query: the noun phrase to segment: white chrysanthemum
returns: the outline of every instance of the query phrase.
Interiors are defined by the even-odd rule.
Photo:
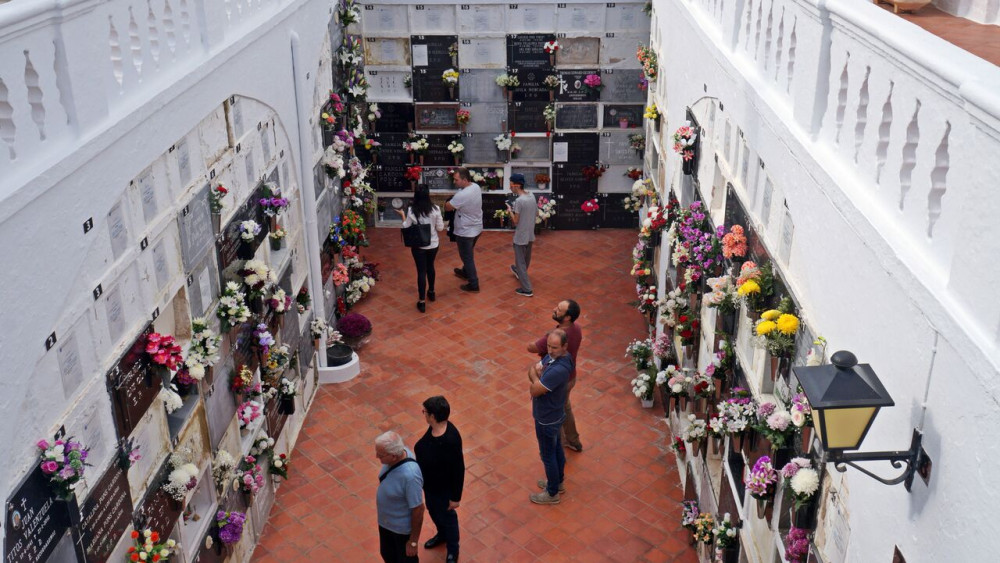
[[[817,473],[814,469],[808,468],[802,468],[791,478],[790,485],[796,494],[804,496],[809,496],[815,493],[819,487],[819,478]]]

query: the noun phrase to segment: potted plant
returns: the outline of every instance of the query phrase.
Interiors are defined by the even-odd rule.
[[[344,343],[342,337],[339,332],[333,331],[328,335],[326,353],[328,367],[335,367],[344,365],[348,363],[353,359],[354,351],[351,347]]]
[[[339,332],[345,344],[349,346],[356,352],[360,350],[367,341],[372,332],[372,325],[368,318],[358,313],[350,313],[337,320],[337,332]]]
[[[658,62],[656,52],[650,47],[639,44],[636,55],[643,68],[644,77],[648,81],[656,81],[658,72]]]
[[[625,357],[630,357],[637,371],[641,371],[652,366],[652,341],[648,338],[644,340],[634,340],[627,346]]]
[[[539,173],[535,175],[535,179],[536,185],[538,190],[546,190],[547,186],[551,179],[549,175],[545,173]]]
[[[786,410],[778,408],[775,403],[768,401],[762,403],[757,407],[756,420],[753,427],[756,432],[768,439],[771,445],[772,453],[779,452],[784,455],[788,448],[791,436],[795,433],[796,428],[791,423],[791,416]],[[777,465],[782,465],[781,460],[776,460]]]
[[[736,327],[736,314],[738,307],[739,298],[731,276],[725,275],[718,277],[705,279],[709,291],[704,295],[703,303],[710,308],[715,308],[718,316],[720,328],[726,335],[734,335]]]

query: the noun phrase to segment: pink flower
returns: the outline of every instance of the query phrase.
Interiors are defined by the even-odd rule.
[[[51,474],[55,473],[58,469],[58,464],[54,461],[46,461],[41,464],[41,468],[45,474]]]
[[[47,441],[43,439],[44,440],[39,440],[36,444],[37,447],[43,450],[48,450],[49,446]]]

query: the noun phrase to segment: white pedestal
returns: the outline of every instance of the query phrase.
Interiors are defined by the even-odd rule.
[[[341,366],[331,367],[318,367],[318,382],[321,384],[336,383],[340,383],[348,381],[360,374],[360,361],[358,355],[354,353],[350,362]]]

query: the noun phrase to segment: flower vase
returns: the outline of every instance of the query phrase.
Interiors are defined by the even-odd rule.
[[[221,230],[221,213],[212,213],[211,216],[213,231],[216,234],[220,234]]]
[[[378,164],[378,155],[375,153],[371,153],[371,158],[373,166]]]
[[[294,396],[284,396],[284,395],[280,397],[278,407],[278,413],[284,415],[291,415],[295,413],[296,409],[295,400]]]
[[[550,90],[549,93],[549,101],[551,102],[555,101],[555,92],[554,90]]]
[[[626,118],[623,118],[619,119],[619,127],[622,129],[627,129],[629,125],[628,119]]]
[[[424,165],[425,161],[425,155],[421,154],[419,156],[419,163],[422,167]]]
[[[686,175],[692,175],[694,171],[694,159],[682,159],[682,172]]]
[[[461,156],[456,154],[457,155],[453,155],[454,162],[455,166],[461,166],[462,162],[461,163],[462,158]]]
[[[693,312],[697,312],[699,307],[700,295],[702,294],[696,292],[689,294],[689,309]]]
[[[547,183],[538,183],[537,185],[537,189],[540,190],[546,190],[547,186]]]
[[[250,430],[249,428],[245,426],[241,426],[240,429],[240,433],[241,437],[245,437],[249,435]]]
[[[756,498],[757,513],[758,517],[769,521],[771,513],[771,508],[769,499]]]
[[[772,465],[777,468],[783,467],[790,461],[794,454],[793,448],[785,447],[779,449],[775,449],[772,447],[770,454],[772,461]]]
[[[244,260],[250,260],[254,258],[256,248],[252,242],[241,238],[237,250],[237,258]]]
[[[693,456],[697,457],[701,451],[703,444],[704,440],[698,439],[691,442],[691,446],[692,446],[690,450]]]
[[[70,526],[79,528],[82,519],[76,495],[72,491],[68,497],[56,496],[54,500],[55,505],[63,508],[63,512],[68,515],[68,522]],[[55,512],[57,514],[61,511],[57,508]]]
[[[814,501],[810,501],[798,508],[794,507],[790,508],[790,519],[795,527],[808,530],[815,528],[816,522],[816,514]]]
[[[754,323],[760,319],[760,312],[756,310],[752,309],[748,310],[748,316],[750,320]]]
[[[551,67],[556,65],[556,55],[554,52],[549,54],[549,59]]]
[[[275,316],[276,321],[276,325],[279,331],[283,328],[285,315],[284,313],[276,313]]]
[[[415,191],[416,187],[417,187],[417,183],[414,179],[410,181],[411,191]]]
[[[653,120],[654,131],[657,133],[661,132],[660,131],[661,126],[660,122],[660,118],[659,117]]]
[[[512,102],[513,102],[513,98],[514,90],[512,89],[506,89],[506,95],[507,101]]]
[[[248,298],[247,303],[248,307],[252,313],[257,314],[261,314],[263,310],[263,300],[262,296],[258,295],[252,295]]]
[[[717,562],[719,559],[723,563],[739,563],[739,545],[732,545],[721,548],[721,557],[717,557]]]
[[[811,448],[812,440],[812,427],[806,426],[801,429],[801,433],[800,437],[801,441],[801,449],[800,451],[803,456],[808,455]]]
[[[448,90],[449,100],[454,100],[455,98],[454,91],[454,87],[452,86],[453,87],[448,87]]]
[[[783,378],[787,378],[789,358],[770,356],[770,377],[772,382],[775,382],[779,376]]]
[[[654,404],[654,399],[652,398],[646,399],[641,397],[640,401],[642,408],[647,409],[652,408]]]
[[[719,455],[722,449],[723,437],[719,436],[713,436],[711,440],[712,442],[712,447],[713,455]]]
[[[283,238],[278,238],[270,237],[270,247],[272,251],[279,251],[282,249],[284,240]]]
[[[409,155],[409,164],[414,164],[415,162],[415,157],[416,155],[412,152],[410,152]]]
[[[151,363],[152,381],[153,385],[161,381],[167,385],[171,382],[171,372],[167,366],[161,364]]]
[[[732,335],[735,334],[736,328],[736,323],[735,312],[722,312],[720,311],[718,316],[721,330],[728,335]]]

